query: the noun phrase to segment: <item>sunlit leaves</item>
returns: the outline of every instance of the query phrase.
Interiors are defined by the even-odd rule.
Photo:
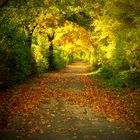
[[[55,37],[52,42],[54,46],[60,48],[56,51],[62,52],[59,54],[66,54],[62,57],[70,56],[68,55],[74,53],[77,55],[83,54],[82,59],[84,55],[86,60],[90,59],[90,62],[94,61],[93,63],[99,66],[103,65],[107,65],[111,66],[113,70],[115,69],[124,67],[124,63],[121,62],[124,61],[129,74],[132,71],[128,68],[134,67],[139,70],[139,52],[137,48],[139,47],[139,25],[140,21],[139,12],[139,8],[140,6],[138,0],[122,1],[124,0],[106,0],[108,1],[100,0],[93,1],[91,0],[72,0],[46,0],[40,1],[34,0],[32,1],[17,1],[19,2],[10,1],[6,6],[1,9],[2,16],[0,18],[1,25],[3,29],[1,33],[2,37],[1,42],[7,47],[6,50],[9,50],[7,46],[12,46],[16,44],[21,45],[18,41],[19,40],[23,39],[23,45],[30,47],[31,45],[31,39],[37,51],[35,53],[36,62],[39,62],[39,58],[44,64],[46,57],[47,53],[47,49],[49,45],[47,35],[47,33],[50,34],[49,28],[53,28],[55,33]],[[18,31],[17,36],[11,32],[5,32],[6,28],[10,30],[12,25],[16,30],[16,27]],[[19,33],[24,34],[25,39],[19,37]],[[91,34],[82,28],[83,27],[86,29],[91,31]],[[35,33],[37,29],[39,35],[34,35],[34,31]],[[119,49],[117,47],[119,42],[121,42]],[[91,48],[96,46],[95,51]],[[91,55],[93,51],[95,55]],[[12,35],[12,39],[10,39]],[[118,65],[122,65],[121,67]]]
[[[82,12],[82,8],[79,6],[75,7],[69,6],[66,8],[71,11],[70,12],[76,13],[75,14],[80,12],[81,10]]]
[[[76,49],[79,45],[79,49],[90,49],[89,45],[90,45],[89,37],[87,32],[82,28],[71,22],[66,22],[64,27],[58,28],[56,32],[57,33],[56,35],[55,42],[60,45],[64,44],[68,46],[71,46],[72,43],[75,50]],[[69,48],[72,48],[70,47],[64,47],[64,49]],[[69,49],[67,50],[71,51]],[[76,46],[77,44],[77,47]]]
[[[100,15],[98,11],[98,14],[97,19],[92,21],[94,22],[91,25],[92,30],[94,27],[94,38],[96,42],[98,47],[97,46],[95,57],[98,61],[95,61],[95,65],[99,65],[98,66],[102,65],[101,67],[105,65],[113,67],[116,71],[112,70],[115,72],[114,78],[117,75],[115,74],[127,71],[129,74],[132,65],[136,68],[137,66],[135,65],[138,61],[135,57],[134,53],[137,51],[131,51],[136,49],[133,49],[139,44],[137,40],[137,39],[139,35],[134,33],[139,30],[138,23],[139,22],[135,22],[135,19],[139,20],[138,11],[137,13],[138,8],[136,8],[137,2],[138,1],[132,2],[132,1],[128,3],[127,1],[123,1],[119,0],[115,1],[102,1],[103,3],[99,0],[97,6],[100,11]],[[125,75],[124,77],[128,77],[124,80],[128,82],[127,78],[129,79],[131,77]],[[118,74],[118,78],[119,80],[119,76]],[[93,6],[96,7],[96,5]]]

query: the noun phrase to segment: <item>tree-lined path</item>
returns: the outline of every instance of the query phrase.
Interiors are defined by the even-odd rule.
[[[90,140],[94,139],[101,140],[139,140],[140,134],[140,38],[140,4],[139,0],[17,0],[0,0],[0,139],[5,140],[16,140],[20,139],[27,140],[70,140],[74,139],[81,140]]]
[[[36,77],[34,77],[23,84],[17,86],[12,89],[5,91],[1,92],[0,97],[0,106],[2,111],[1,116],[3,122],[1,122],[0,137],[1,140],[19,140],[17,139],[29,140],[93,140],[139,140],[139,135],[135,129],[135,133],[131,131],[131,127],[123,120],[127,119],[124,112],[126,103],[123,101],[124,104],[119,108],[120,102],[114,101],[117,96],[111,97],[108,96],[104,93],[110,93],[109,89],[102,89],[96,86],[91,80],[89,76],[92,69],[89,65],[83,62],[77,62],[67,66],[67,68],[58,72],[53,72]],[[131,106],[128,110],[128,113],[131,112]],[[121,111],[121,114],[117,113]],[[118,119],[119,121],[115,121]]]

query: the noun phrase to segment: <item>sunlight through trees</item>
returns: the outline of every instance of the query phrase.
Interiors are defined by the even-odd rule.
[[[124,87],[126,86],[139,87],[140,83],[140,50],[139,46],[140,30],[140,15],[139,11],[140,5],[138,0],[124,0],[126,1],[118,0],[94,0],[96,1],[88,0],[83,1],[81,0],[43,0],[39,1],[35,0],[25,1],[21,0],[16,2],[14,0],[9,0],[4,6],[3,3],[7,1],[2,1],[1,7],[0,27],[1,31],[0,36],[0,53],[2,54],[0,57],[0,82],[3,83],[16,83],[16,82],[24,79],[30,75],[36,72],[42,73],[46,72],[50,69],[59,70],[63,68],[68,64],[76,60],[82,60],[91,64],[94,68],[94,69],[99,71],[100,76],[106,79],[116,87],[120,86]],[[52,34],[54,34],[52,38]]]

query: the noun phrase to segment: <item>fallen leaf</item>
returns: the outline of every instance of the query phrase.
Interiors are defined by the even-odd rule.
[[[48,126],[47,124],[47,128],[50,128],[51,127],[50,123]]]

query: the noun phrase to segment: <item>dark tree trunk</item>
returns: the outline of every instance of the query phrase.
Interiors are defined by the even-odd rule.
[[[53,47],[53,43],[52,42],[54,38],[55,32],[54,34],[54,31],[52,35],[48,34],[47,34],[50,44],[49,49],[48,60],[49,64],[49,68],[48,68],[51,72],[51,70],[55,70],[54,61]]]
[[[29,36],[27,42],[26,43],[29,48],[31,48],[32,40],[32,35],[34,31],[38,24],[37,22],[36,25],[34,25],[33,29],[30,31],[28,27],[25,28],[29,31],[27,32],[30,32],[28,36]]]

